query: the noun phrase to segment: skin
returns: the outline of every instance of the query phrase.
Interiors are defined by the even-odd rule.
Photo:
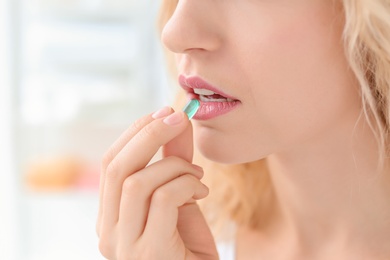
[[[173,112],[171,108],[166,107],[152,115],[148,115],[135,122],[113,145],[105,155],[102,165],[102,173],[100,187],[100,201],[97,225],[97,233],[99,237],[99,248],[103,256],[110,259],[217,259],[216,249],[209,229],[195,201],[208,195],[208,188],[200,182],[204,171],[198,166],[191,164],[192,156],[192,142],[188,142],[192,137],[192,128],[186,115],[182,112]],[[163,146],[163,159],[146,166],[161,146]]]
[[[360,117],[362,108],[358,85],[344,57],[342,40],[343,18],[339,1],[324,0],[232,0],[226,1],[194,0],[180,0],[174,13],[163,30],[162,41],[169,50],[175,53],[179,73],[188,76],[199,76],[228,94],[237,98],[241,103],[235,110],[211,120],[194,122],[194,142],[206,158],[222,163],[231,164],[248,162],[266,158],[270,170],[274,194],[272,206],[261,230],[239,227],[237,235],[237,259],[390,259],[390,246],[382,241],[390,241],[390,180],[388,168],[376,175],[377,145],[364,117]],[[207,197],[207,189],[200,181],[203,172],[192,164],[192,128],[187,118],[180,111],[173,114],[180,122],[173,125],[163,122],[173,111],[166,108],[154,119],[150,114],[136,122],[107,153],[103,165],[99,216],[97,226],[101,253],[109,259],[178,259],[218,259],[213,238],[194,200]],[[160,146],[164,148],[163,159],[146,167]]]

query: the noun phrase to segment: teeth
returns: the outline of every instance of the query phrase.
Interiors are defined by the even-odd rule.
[[[211,98],[203,95],[199,95],[199,99],[204,102],[231,102],[234,100],[230,99],[221,98],[219,99]]]
[[[212,91],[205,89],[199,89],[195,88],[194,91],[195,94],[202,95],[207,95],[205,96],[210,95],[212,95],[216,94]]]

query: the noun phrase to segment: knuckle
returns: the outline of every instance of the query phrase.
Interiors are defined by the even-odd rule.
[[[122,192],[127,195],[137,194],[138,193],[142,190],[144,189],[145,184],[142,178],[141,178],[137,176],[131,176],[127,178],[126,178],[123,184],[123,188],[122,186],[123,191]]]
[[[179,175],[182,175],[186,173],[184,172],[190,172],[194,171],[194,170],[189,162],[179,157],[175,156],[170,156],[163,159],[168,163],[175,166],[175,169],[181,169],[179,170],[183,172]]]
[[[107,167],[105,172],[106,178],[113,179],[111,178],[115,178],[115,176],[118,176],[119,171],[120,167],[117,161],[115,160],[113,160]]]
[[[135,256],[128,253],[128,252],[122,249],[121,249],[117,251],[116,255],[118,260],[129,260],[136,259],[133,257]]]
[[[140,137],[153,138],[157,138],[159,135],[161,131],[158,131],[160,130],[156,128],[154,124],[149,124],[145,126],[142,131],[138,132],[140,133]]]
[[[171,163],[176,164],[180,166],[185,166],[189,163],[183,159],[176,156],[169,156],[164,159],[168,160]]]
[[[151,259],[159,259],[157,258],[152,258],[148,257],[148,254],[142,253],[139,252],[135,250],[136,251],[130,251],[127,249],[125,250],[118,251],[117,255],[117,259],[120,260],[137,260],[146,259],[144,260]]]
[[[196,183],[200,181],[196,178],[196,177],[192,175],[187,173],[187,174],[182,175],[181,178],[183,178],[187,181],[185,182],[191,184]]]
[[[156,259],[160,259],[158,258],[150,258],[149,256],[150,246],[144,247],[140,247],[138,241],[132,244],[129,244],[128,241],[122,241],[122,243],[119,243],[116,253],[116,259],[121,260],[127,260]]]
[[[103,156],[101,164],[103,171],[105,171],[112,161],[114,157],[114,153],[112,149],[109,149]]]
[[[161,256],[161,252],[159,255],[156,245],[153,245],[153,247],[150,246],[150,241],[148,241],[144,239],[142,242],[142,240],[138,241],[136,248],[136,250],[133,250],[131,259],[137,260],[135,259],[162,259]]]
[[[198,179],[194,176],[190,174],[185,174],[180,177],[184,179],[184,185],[186,186],[182,188],[184,188],[192,190],[196,190],[196,189],[201,183],[199,179]]]
[[[136,120],[131,124],[131,125],[129,129],[131,132],[135,131],[139,131],[143,127],[145,120],[144,118],[140,118]]]
[[[159,206],[164,207],[170,204],[172,200],[173,195],[171,191],[167,189],[161,188],[159,188],[153,193],[152,198],[152,202],[154,205],[155,206]]]
[[[100,252],[105,258],[110,259],[114,259],[114,257],[115,251],[111,242],[110,239],[108,239],[103,236],[103,237],[100,238],[98,246]]]

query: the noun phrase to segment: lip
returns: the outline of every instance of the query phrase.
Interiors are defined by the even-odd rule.
[[[183,75],[179,75],[179,83],[183,89],[187,92],[187,99],[196,99],[200,101],[200,107],[197,112],[192,119],[199,120],[208,120],[225,114],[231,111],[237,107],[241,102],[236,98],[229,95],[197,76],[187,77]],[[234,101],[218,102],[204,102],[200,100],[198,95],[194,93],[194,88],[202,89],[206,89],[212,91],[217,94],[229,99],[231,99]]]
[[[221,90],[214,86],[210,84],[201,78],[196,76],[188,77],[183,76],[185,75],[180,75],[179,78],[179,83],[187,92],[194,93],[193,89],[195,88],[202,89],[206,89],[212,91],[217,94],[233,100],[237,100],[237,98],[231,96],[225,93]]]

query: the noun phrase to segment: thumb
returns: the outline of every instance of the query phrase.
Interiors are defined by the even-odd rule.
[[[163,146],[163,151],[162,149],[163,156],[164,158],[170,156],[175,156],[183,159],[191,163],[192,162],[193,154],[193,131],[191,122],[188,122],[188,125],[186,129],[179,135],[173,139]],[[187,116],[186,119],[184,120],[188,120]]]

